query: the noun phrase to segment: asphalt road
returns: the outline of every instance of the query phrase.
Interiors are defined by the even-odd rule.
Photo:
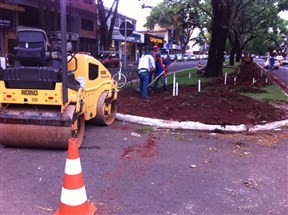
[[[190,61],[180,62],[176,62],[169,70],[169,72],[173,72],[182,70],[192,68],[197,67],[199,62],[201,62],[202,65],[206,65],[207,61],[208,60],[200,60],[202,61],[196,60],[198,61]],[[119,67],[110,67],[108,69],[113,76],[119,69]],[[133,64],[133,68],[136,69],[137,67],[137,63],[135,62],[131,62],[129,63]],[[128,63],[127,64],[128,66]]]
[[[98,207],[97,214],[154,215],[173,214],[177,215],[208,214],[277,214],[284,215],[288,214],[288,128],[275,131],[250,134],[243,133],[237,134],[222,134],[194,131],[156,130],[140,125],[116,121],[112,126],[104,127],[87,125],[85,138],[80,152],[82,169],[88,200]],[[59,208],[67,151],[58,150],[11,148],[0,145],[0,169],[1,173],[0,182],[0,214],[6,215],[31,214],[52,214]],[[197,66],[198,62],[189,62],[177,63],[174,68],[180,70],[186,67]]]
[[[117,121],[109,127],[87,126],[83,147],[79,150],[85,186],[88,200],[95,204],[98,209],[96,214],[155,215],[173,214],[177,215],[208,214],[222,215],[227,214],[288,214],[288,204],[287,200],[288,190],[288,129],[284,130],[253,134],[220,134],[203,132],[168,130],[152,130],[144,126]],[[7,215],[53,214],[59,207],[67,152],[58,150],[11,148],[0,145],[1,161],[1,183],[0,214]]]
[[[199,61],[198,60],[196,61],[190,61],[182,62],[178,62],[175,64],[173,66],[169,71],[170,72],[180,71],[186,69],[193,68],[197,67],[199,62],[201,62],[202,65],[206,65],[207,64],[207,60],[203,60]],[[284,65],[286,66],[281,66],[278,70],[274,70],[270,72],[282,85],[284,85],[288,86],[288,65]],[[254,59],[254,60],[259,66],[263,67],[264,63],[264,59]],[[112,75],[116,73],[119,69],[120,68],[110,67],[112,68],[108,68]],[[131,63],[134,65],[133,67],[135,70],[137,66],[136,62]]]
[[[268,73],[273,76],[273,78],[278,85],[280,85],[283,90],[288,94],[288,65],[283,65],[285,66],[280,66],[280,68],[272,71],[267,70]],[[255,59],[255,61],[259,66],[263,67],[264,63],[264,59]]]

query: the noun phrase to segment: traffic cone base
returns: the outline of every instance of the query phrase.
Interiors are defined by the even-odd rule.
[[[82,215],[91,215],[95,214],[97,209],[96,206],[92,205],[88,203],[87,198],[82,171],[78,149],[78,145],[76,143],[76,139],[72,137],[69,141],[68,150],[65,168],[64,180],[62,188],[61,196],[61,200],[59,209],[55,213],[55,215],[69,215],[73,214]]]
[[[89,215],[94,215],[96,213],[97,209],[95,205],[88,204],[88,202],[86,202],[82,205],[80,205],[76,207],[75,206],[71,206],[61,203],[60,204],[60,208],[56,211],[54,215],[78,215],[82,214]]]

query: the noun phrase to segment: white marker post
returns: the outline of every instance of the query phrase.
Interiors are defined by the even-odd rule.
[[[199,78],[198,83],[198,92],[201,92],[201,80]]]
[[[227,72],[225,72],[224,81],[224,85],[226,85],[227,81]]]
[[[176,91],[175,95],[178,96],[178,82],[176,82],[176,90],[174,91]]]
[[[175,89],[176,85],[175,87],[176,83],[176,76],[174,72],[173,81],[173,96],[175,96]]]

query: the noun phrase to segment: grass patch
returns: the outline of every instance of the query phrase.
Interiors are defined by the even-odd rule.
[[[198,80],[201,79],[201,82],[208,82],[212,80],[213,79],[205,78],[201,77],[200,75],[196,74],[197,70],[196,68],[192,68],[194,69],[189,69],[181,71],[182,72],[178,72],[174,75],[176,75],[176,82],[177,82],[182,85],[194,85],[198,84]],[[172,73],[168,73],[167,78],[167,83],[168,85],[172,85],[173,84],[173,80],[174,74]]]
[[[265,91],[267,92],[259,93],[242,93],[242,95],[247,96],[253,99],[261,101],[266,101],[270,102],[277,101],[281,101],[288,102],[288,98],[278,86],[273,84],[262,88],[260,89]]]
[[[227,74],[230,74],[235,72],[235,68],[236,70],[239,66],[241,64],[236,62],[234,65],[235,66],[223,65],[223,73],[224,75],[227,71]]]
[[[153,127],[145,126],[139,128],[139,133],[146,134],[150,133],[150,132],[154,131]]]
[[[198,83],[199,78],[203,84],[205,82],[209,82],[213,81],[213,78],[207,78],[203,77],[198,74],[196,74],[197,70],[197,68],[192,68],[190,69],[185,70],[176,73],[176,82],[177,82],[182,85],[197,85]],[[227,72],[227,74],[235,72],[235,69],[238,68],[238,67],[240,63],[235,63],[235,65],[233,66],[223,66],[223,77],[226,72]],[[174,74],[172,73],[168,73],[167,78],[167,83],[168,85],[172,85],[173,84],[173,80]]]

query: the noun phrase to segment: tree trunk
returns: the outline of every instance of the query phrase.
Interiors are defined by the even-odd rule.
[[[237,50],[239,46],[240,41],[239,43],[237,32],[234,32],[233,46],[232,47],[230,53],[229,65],[233,66],[234,64],[235,57],[234,59],[234,57]]]
[[[39,3],[39,17],[41,28],[46,31],[51,31],[60,30],[58,29],[57,28],[58,20],[60,12],[60,4],[57,0],[56,2],[49,0],[40,0]]]
[[[207,64],[207,73],[208,77],[215,77],[220,76],[224,73],[222,71],[223,65],[223,61],[225,46],[229,30],[230,21],[231,13],[231,0],[211,0],[212,7],[213,9],[212,32],[212,36],[209,51],[209,56]]]
[[[236,55],[236,61],[235,59],[236,62],[240,62],[242,54],[241,55],[241,50],[237,50]]]
[[[98,14],[100,25],[100,43],[101,47],[105,50],[109,50],[111,46],[112,40],[113,31],[115,24],[116,19],[118,12],[118,8],[119,0],[114,0],[114,1],[109,11],[106,13],[103,3],[103,0],[97,0]],[[111,20],[110,17],[114,6],[114,11]],[[107,23],[109,19],[110,19],[110,26],[107,25]]]
[[[229,54],[229,64],[230,66],[234,66],[235,56],[234,58],[235,54],[235,51],[233,50],[231,50]]]

